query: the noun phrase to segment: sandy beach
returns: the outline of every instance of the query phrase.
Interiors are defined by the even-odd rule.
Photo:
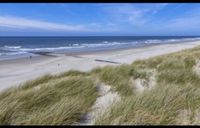
[[[190,42],[171,44],[167,44],[159,45],[129,49],[119,50],[115,50],[103,52],[97,52],[82,54],[71,55],[67,54],[60,54],[56,57],[50,56],[45,56],[33,57],[32,59],[28,58],[23,58],[14,60],[10,60],[0,61],[0,91],[1,91],[12,86],[16,86],[28,80],[31,80],[37,78],[46,74],[56,74],[67,71],[71,70],[88,71],[96,67],[102,67],[108,65],[112,65],[129,64],[136,60],[141,59],[145,59],[147,58],[174,52],[189,48],[192,48],[196,46],[200,45],[200,41],[196,41],[194,42]]]

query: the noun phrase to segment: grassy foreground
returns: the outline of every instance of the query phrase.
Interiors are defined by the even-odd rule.
[[[77,124],[83,114],[90,110],[92,106],[98,97],[98,93],[96,89],[96,81],[98,80],[112,87],[112,91],[115,91],[119,93],[122,99],[120,101],[108,108],[106,112],[96,120],[95,124],[100,125],[130,125],[145,124],[143,125],[170,124],[200,124],[200,113],[199,109],[200,103],[200,68],[197,66],[200,59],[200,47],[194,48],[174,53],[151,58],[144,60],[140,60],[136,61],[130,65],[123,65],[114,67],[110,66],[102,68],[96,68],[89,72],[70,71],[56,76],[47,75],[36,80],[29,81],[22,85],[8,89],[0,94],[0,125],[20,124],[65,125]],[[137,80],[144,81],[145,89],[139,93],[136,84]],[[152,76],[154,79],[154,83],[152,88],[150,88],[152,80],[151,81]]]

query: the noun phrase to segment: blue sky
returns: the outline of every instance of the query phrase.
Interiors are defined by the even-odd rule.
[[[200,35],[200,4],[196,3],[150,3],[148,4],[130,3],[63,3],[12,3],[0,3],[0,36],[107,36],[120,36],[125,35],[132,36],[143,36],[159,35],[166,36],[189,35]]]

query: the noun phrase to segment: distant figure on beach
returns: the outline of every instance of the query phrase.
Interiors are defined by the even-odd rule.
[[[29,56],[30,59],[32,59],[32,56]]]
[[[59,62],[58,65],[59,66],[60,66]]]

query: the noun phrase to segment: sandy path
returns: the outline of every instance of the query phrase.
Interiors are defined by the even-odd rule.
[[[121,99],[120,95],[116,92],[111,91],[111,86],[107,85],[106,85],[102,83],[100,85],[100,82],[97,86],[98,90],[97,90],[100,95],[96,100],[92,107],[91,106],[91,111],[90,111],[84,115],[83,116],[81,119],[81,121],[76,125],[95,125],[95,121],[101,116],[103,116],[103,115],[106,111],[107,110],[113,105],[121,100]]]
[[[49,73],[51,74],[55,74],[70,70],[72,69],[73,70],[88,71],[95,67],[109,65],[120,65],[116,63],[125,63],[129,64],[138,59],[143,59],[155,56],[173,52],[189,48],[192,48],[198,45],[200,45],[200,41],[195,41],[197,42],[192,42],[173,44],[158,45],[154,46],[146,47],[142,47],[133,49],[129,49],[116,51],[112,51],[104,52],[89,54],[78,55],[78,57],[61,55],[62,56],[56,57],[40,57],[34,58],[30,60],[29,58],[17,59],[19,60],[1,61],[0,64],[0,90],[7,88],[11,86],[17,85],[28,80],[36,78]],[[104,60],[102,61],[94,61],[96,60]]]

